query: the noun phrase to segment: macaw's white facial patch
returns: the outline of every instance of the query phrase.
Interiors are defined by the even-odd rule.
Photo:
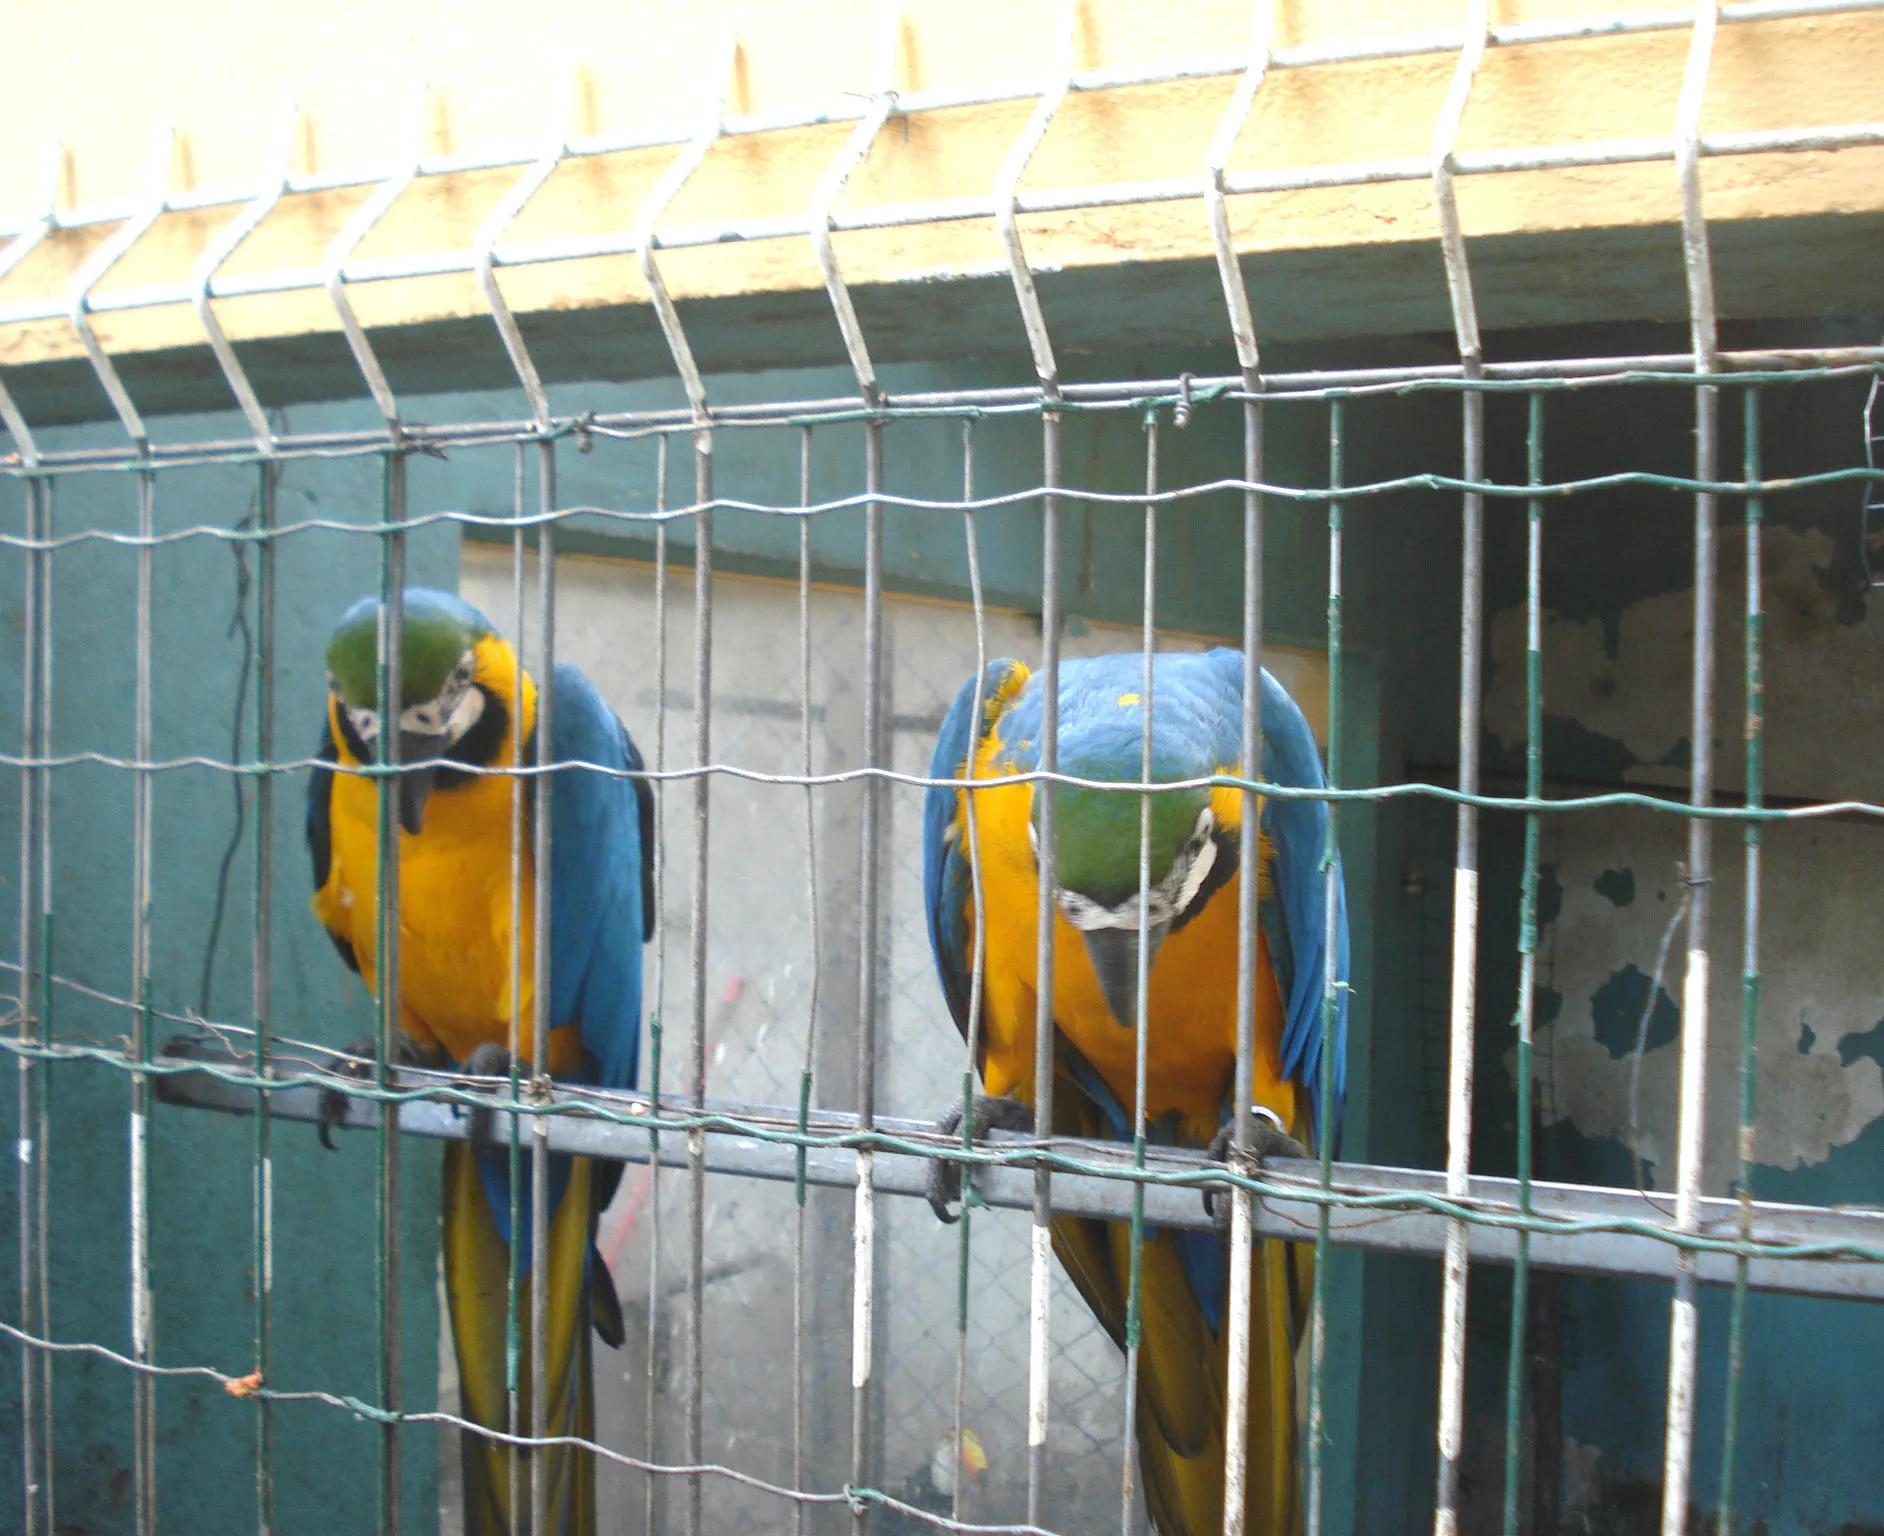
[[[1217,846],[1214,837],[1215,824],[1213,811],[1207,805],[1200,813],[1191,835],[1166,881],[1167,888],[1174,883],[1173,904],[1176,912],[1182,913],[1188,910],[1214,867],[1217,855]]]
[[[342,704],[347,720],[354,732],[362,742],[371,745],[379,736],[380,722],[378,712],[370,709],[359,708]]]
[[[1064,916],[1077,930],[1088,931],[1110,928],[1133,930],[1164,928],[1191,908],[1214,866],[1218,851],[1213,836],[1215,825],[1213,812],[1206,806],[1200,813],[1191,834],[1163,878],[1149,890],[1141,915],[1139,896],[1135,893],[1114,907],[1107,907],[1081,893],[1062,887],[1056,891],[1056,899]]]
[[[406,706],[401,712],[400,727],[403,732],[431,737],[442,737],[454,743],[480,717],[483,705],[483,694],[471,686],[476,658],[471,650],[466,650],[460,657],[439,693],[432,699]]]
[[[441,692],[433,699],[407,706],[400,712],[400,733],[436,740],[440,753],[459,741],[482,716],[486,695],[471,683],[476,659],[469,649],[459,659]],[[362,742],[370,744],[378,739],[381,719],[377,710],[345,706],[349,722]]]

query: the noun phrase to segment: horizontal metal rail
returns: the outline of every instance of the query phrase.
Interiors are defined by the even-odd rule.
[[[590,775],[662,784],[721,777],[757,784],[799,788],[880,782],[916,789],[962,786],[978,789],[1045,783],[1136,793],[1173,794],[1208,787],[1258,791],[1276,801],[1311,800],[1339,804],[1375,804],[1393,800],[1425,798],[1500,812],[1561,813],[1602,809],[1638,809],[1687,819],[1760,824],[1884,820],[1884,803],[1852,800],[1747,805],[1730,797],[1701,808],[1671,795],[1627,789],[1559,798],[1469,793],[1443,783],[1407,781],[1348,788],[1306,789],[1225,775],[1184,780],[1141,781],[1097,780],[1045,769],[976,779],[945,779],[872,765],[812,774],[757,770],[734,763],[711,763],[667,770],[623,769],[572,761],[512,769],[458,764],[452,770],[466,775],[527,779],[576,767]],[[148,773],[204,769],[262,779],[322,769],[368,780],[418,771],[426,764],[339,766],[320,758],[279,759],[266,763],[244,764],[201,755],[168,759],[138,758],[90,751],[56,755],[0,754],[0,767],[37,771],[91,765]],[[0,961],[0,972],[19,973],[16,961]],[[125,1000],[94,992],[100,999],[131,1007]]]
[[[1511,47],[1682,30],[1692,27],[1693,11],[1685,8],[1553,19],[1491,27],[1486,40],[1490,47]],[[1440,30],[1276,49],[1267,62],[1271,70],[1283,70],[1457,53],[1465,41],[1462,30]],[[1084,93],[1243,75],[1252,59],[1241,51],[1163,64],[1153,68],[1118,68],[1074,73],[1069,90]],[[908,116],[1038,99],[1050,83],[1031,76],[964,89],[909,92],[900,98],[895,115]],[[850,98],[820,110],[740,115],[727,119],[722,136],[734,138],[859,121],[872,109],[868,101]],[[1720,7],[1722,24],[1743,24],[1884,10],[1884,0],[1749,0]],[[418,165],[421,178],[528,166],[540,157],[539,145],[427,157]],[[690,135],[659,131],[649,134],[602,135],[571,138],[564,157],[578,159],[685,145]],[[290,195],[349,189],[385,181],[396,172],[380,167],[291,177],[287,188]],[[172,196],[169,206],[178,211],[210,209],[250,201],[258,194],[252,185],[222,184]],[[129,200],[115,200],[53,215],[53,227],[69,229],[121,221],[134,215],[137,206]],[[30,230],[41,218],[34,214],[0,226],[0,238]],[[212,296],[273,290],[217,285]],[[350,267],[347,282],[368,280]],[[879,226],[846,224],[840,214],[834,228]],[[1032,211],[1025,197],[1020,211]]]
[[[1678,1252],[1669,1197],[1655,1192],[1532,1182],[1532,1216],[1519,1215],[1516,1180],[1474,1175],[1464,1200],[1447,1202],[1443,1172],[1335,1163],[1330,1241],[1363,1250],[1437,1257],[1444,1249],[1447,1212],[1469,1211],[1472,1261],[1511,1264],[1520,1230],[1529,1231],[1531,1263],[1551,1270],[1672,1281]],[[1753,1290],[1884,1301],[1884,1255],[1884,1210],[1753,1203],[1750,1230],[1739,1200],[1703,1200],[1696,1269],[1702,1284],[1732,1285],[1738,1252],[1750,1251],[1749,1282]],[[535,1100],[527,1119],[547,1118],[551,1151],[686,1168],[688,1139],[670,1134],[653,1150],[647,1095],[552,1086]],[[707,1172],[789,1182],[797,1177],[798,1115],[794,1108],[707,1100],[702,1128]],[[1052,1201],[1057,1214],[1129,1220],[1135,1173],[1129,1144],[1054,1139]],[[254,1114],[253,1058],[207,1042],[177,1041],[164,1052],[172,1070],[155,1076],[156,1096],[170,1104],[244,1115]],[[882,1193],[921,1198],[933,1157],[960,1156],[960,1142],[923,1121],[875,1116],[874,1188]],[[1200,1151],[1156,1146],[1148,1152],[1148,1179],[1145,1191],[1145,1221],[1157,1226],[1206,1231],[1213,1225],[1200,1197],[1211,1166]],[[1317,1221],[1319,1165],[1315,1160],[1275,1159],[1263,1165],[1254,1229],[1266,1239],[1311,1237]],[[972,1180],[983,1203],[1003,1209],[1032,1210],[1035,1190],[1030,1138],[997,1131],[989,1139],[990,1153],[1008,1160],[977,1167]],[[817,1110],[807,1120],[811,1146],[803,1163],[808,1183],[846,1190],[857,1184],[857,1155],[842,1139],[857,1132],[854,1116]],[[407,1134],[446,1140],[466,1140],[473,1110],[468,1103],[417,1097],[398,1103],[399,1126]],[[501,1083],[403,1067],[389,1076],[389,1086],[400,1093],[494,1094]],[[320,1086],[300,1081],[269,1092],[277,1119],[312,1122],[320,1117]],[[342,1128],[367,1131],[379,1127],[381,1106],[366,1083],[352,1086]],[[271,1061],[271,1076],[302,1078],[323,1072],[326,1062],[282,1054]],[[509,1145],[511,1113],[491,1111],[492,1144]],[[1757,1256],[1771,1248],[1809,1249],[1805,1256]],[[213,1070],[174,1070],[181,1057]],[[662,1115],[689,1120],[668,1105]],[[907,1148],[934,1147],[932,1157]]]
[[[1543,388],[1573,390],[1619,385],[1688,385],[1695,378],[1692,354],[1661,353],[1630,356],[1547,359],[1485,364],[1482,378],[1466,379],[1459,363],[1277,373],[1260,377],[1263,400],[1309,402],[1338,397],[1437,389],[1501,392]],[[1036,412],[1042,408],[1042,391],[1034,385],[886,394],[872,406],[856,395],[714,406],[714,426],[755,429],[808,426],[857,419]],[[0,455],[0,473],[50,475],[134,468],[139,472],[260,458],[252,438],[231,438],[167,444],[152,442],[145,458],[115,447],[40,452],[29,466],[16,453]],[[1747,350],[1720,353],[1717,368],[1733,382],[1802,383],[1884,367],[1884,346]],[[1154,403],[1232,401],[1250,398],[1240,375],[1065,383],[1055,409],[1141,409]],[[442,453],[454,448],[543,439],[545,431],[530,419],[441,425],[404,424],[404,451]],[[589,413],[555,420],[548,435],[623,437],[694,432],[698,425],[690,409]],[[275,440],[274,460],[386,453],[388,446],[384,429],[280,435]]]

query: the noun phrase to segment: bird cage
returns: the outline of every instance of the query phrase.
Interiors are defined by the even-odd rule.
[[[1783,0],[1590,14],[1473,5],[1425,30],[1340,5],[1158,21],[1119,0],[1059,0],[1003,19],[832,3],[815,38],[674,21],[653,125],[591,122],[607,71],[506,83],[549,93],[551,128],[532,144],[439,148],[437,97],[420,89],[392,164],[311,165],[304,119],[287,112],[260,182],[182,186],[167,133],[143,195],[73,205],[55,168],[0,252],[0,590],[22,667],[0,685],[12,902],[8,1217],[6,1530],[475,1531],[459,1441],[510,1448],[519,1530],[548,1527],[553,1450],[590,1469],[595,1531],[1175,1531],[1137,1458],[1149,1371],[1140,1260],[1156,1233],[1220,1244],[1233,1277],[1266,1252],[1297,1254],[1287,1516],[1305,1532],[1860,1529],[1884,1521],[1859,1445],[1879,1414],[1863,1365],[1884,1281],[1877,1175],[1883,946],[1866,892],[1883,810],[1870,769],[1884,712],[1873,615],[1878,121],[1867,120],[1880,4]],[[1238,1063],[1219,1148],[1176,1144],[1138,1112],[1112,1137],[1054,1121],[1054,1009],[1031,1004],[1029,1123],[968,1138],[937,1120],[975,1089],[980,1039],[951,1027],[923,841],[952,701],[1007,657],[1053,698],[1087,658],[1189,656],[1235,648],[1297,704],[1326,778],[1256,771],[1274,722],[1243,686],[1231,760],[1087,785],[1041,726],[1037,763],[998,782],[1103,789],[1135,807],[1146,913],[1153,800],[1188,787],[1260,819],[1296,806],[1326,833],[1300,877],[1318,882],[1311,1016],[1330,1043],[1298,1088],[1341,1133],[1257,1161],[1252,1091],[1266,891],[1251,880],[1219,957]],[[427,917],[398,884],[399,733],[345,771],[378,788],[380,983],[348,973],[308,908],[303,848],[335,622],[362,595],[378,600],[378,708],[395,713],[409,594],[442,587],[484,614],[538,681],[580,667],[640,752],[603,775],[646,796],[647,923],[632,1088],[565,1079],[513,1038],[509,1077],[401,1057],[400,952]],[[592,1237],[625,1336],[594,1356],[594,1420],[559,1436],[542,1412],[547,1229],[509,1276],[507,1423],[466,1417],[442,1276],[438,1150],[483,1136],[521,1187],[563,1154],[622,1170]],[[510,889],[579,837],[550,810],[571,769],[546,732],[504,766]],[[1111,1324],[1049,1253],[1054,1218],[1112,1223],[1132,1257]],[[788,108],[753,97],[824,46],[859,78]],[[1233,1303],[1220,1325],[1230,1426],[1243,1425],[1256,1323]],[[1225,1430],[1223,1536],[1247,1531],[1248,1436]],[[971,1187],[953,1226],[924,1199],[945,1163]],[[1043,897],[1040,962],[1084,963]],[[1056,812],[1041,812],[1032,857],[1056,870]],[[534,954],[554,943],[549,901],[533,902]],[[1133,1050],[1166,1050],[1140,1001]]]

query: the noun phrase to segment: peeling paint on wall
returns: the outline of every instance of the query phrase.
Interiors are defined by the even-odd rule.
[[[1770,524],[1762,542],[1767,646],[1766,780],[1773,794],[1874,798],[1884,749],[1884,604],[1873,603],[1860,624],[1839,623],[1837,596],[1829,580],[1835,546],[1826,532]],[[1693,592],[1684,590],[1645,599],[1612,616],[1567,621],[1546,613],[1543,639],[1546,712],[1621,744],[1636,762],[1624,775],[1640,782],[1669,783],[1684,780],[1689,753]],[[1745,582],[1745,529],[1732,525],[1720,529],[1720,608],[1715,738],[1717,783],[1736,788],[1743,784],[1743,651],[1740,622]],[[1525,739],[1525,612],[1521,605],[1500,610],[1490,623],[1490,684],[1486,696],[1485,728],[1509,750],[1520,750]]]
[[[1597,1505],[1602,1491],[1599,1464],[1602,1452],[1599,1446],[1581,1443],[1566,1434],[1563,1443],[1562,1529],[1573,1530],[1587,1529],[1591,1513]]]
[[[1684,937],[1675,933],[1651,1007],[1650,984],[1669,924],[1681,901],[1685,830],[1676,818],[1620,811],[1564,818],[1547,825],[1545,853],[1561,895],[1557,912],[1542,911],[1538,1070],[1546,1124],[1567,1120],[1586,1137],[1613,1137],[1645,1160],[1648,1180],[1662,1188],[1672,1181]],[[1787,1170],[1820,1162],[1884,1114],[1884,904],[1849,899],[1873,886],[1884,848],[1884,829],[1849,823],[1796,823],[1768,828],[1762,886],[1762,987],[1757,1036],[1757,1162]],[[1772,529],[1768,563],[1776,620],[1769,649],[1769,720],[1777,793],[1876,797],[1884,747],[1884,622],[1838,625],[1819,577],[1831,558],[1825,535]],[[1676,593],[1631,605],[1617,620],[1546,624],[1546,709],[1625,746],[1641,765],[1630,776],[1670,782],[1681,770],[1652,764],[1684,758],[1691,593]],[[1724,1193],[1733,1171],[1742,1005],[1743,862],[1737,828],[1722,826],[1716,837],[1709,1073],[1708,1188]],[[1507,742],[1523,739],[1522,609],[1507,609],[1493,623],[1495,668],[1488,706],[1489,728]],[[1738,668],[1723,666],[1721,724],[1737,719]],[[1723,622],[1722,659],[1732,654],[1732,624]],[[1738,771],[1738,743],[1720,745]],[[1731,592],[1744,575],[1727,571],[1722,585]]]
[[[1542,910],[1538,1061],[1545,1123],[1569,1122],[1586,1137],[1613,1137],[1642,1158],[1655,1186],[1672,1182],[1685,937],[1675,933],[1652,1001],[1651,979],[1680,896],[1686,831],[1676,818],[1623,811],[1564,818],[1547,826],[1545,853],[1561,896],[1556,911]],[[1884,1112],[1884,905],[1849,898],[1872,887],[1884,845],[1884,829],[1844,822],[1769,827],[1762,884],[1762,985],[1756,1049],[1757,1162],[1787,1170],[1822,1162]],[[1773,526],[1766,531],[1768,786],[1776,794],[1877,799],[1884,740],[1884,605],[1874,605],[1859,624],[1839,623],[1828,579],[1834,547],[1826,533]],[[1545,710],[1627,750],[1630,779],[1678,785],[1687,775],[1692,592],[1652,596],[1612,616],[1570,621],[1545,617]],[[1738,828],[1721,826],[1716,837],[1710,1014],[1708,1188],[1723,1192],[1733,1171],[1742,1005],[1743,862]],[[1722,529],[1722,611],[1716,744],[1722,783],[1736,785],[1742,770],[1741,650],[1734,615],[1744,583],[1744,530]],[[1487,728],[1508,748],[1524,740],[1524,609],[1514,606],[1494,616]]]
[[[1614,1137],[1643,1158],[1658,1188],[1672,1182],[1684,938],[1676,935],[1647,1023],[1646,1049],[1638,1058],[1637,1043],[1659,948],[1682,893],[1676,863],[1685,847],[1678,824],[1638,812],[1583,817],[1553,830],[1551,850],[1564,893],[1559,914],[1541,933],[1540,981],[1562,995],[1555,1019],[1537,1030],[1545,1123],[1568,1120],[1586,1137]],[[1822,1161],[1884,1114],[1884,907],[1825,896],[1865,889],[1884,853],[1884,830],[1830,823],[1773,828],[1767,834],[1762,917],[1762,993],[1757,1043],[1757,1161],[1787,1170]],[[1717,843],[1709,1066],[1708,1187],[1723,1193],[1736,1163],[1733,1143],[1742,1001],[1740,928],[1743,884],[1738,839],[1727,833]],[[1603,889],[1606,872],[1631,867],[1639,895],[1619,908]]]

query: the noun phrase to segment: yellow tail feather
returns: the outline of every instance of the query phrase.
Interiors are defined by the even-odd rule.
[[[1146,1505],[1161,1536],[1219,1536],[1223,1528],[1228,1367],[1227,1328],[1213,1333],[1187,1281],[1175,1233],[1152,1231],[1146,1233],[1140,1268],[1141,1327],[1137,1405],[1140,1465]],[[1251,1282],[1251,1333],[1244,1507],[1247,1536],[1297,1536],[1300,1520],[1294,1355],[1313,1272],[1312,1249],[1268,1240],[1253,1245]],[[1130,1224],[1060,1216],[1052,1222],[1055,1251],[1085,1301],[1115,1341],[1123,1345],[1130,1271]],[[1055,1125],[1064,1135],[1103,1135],[1097,1112],[1070,1078],[1056,1077]]]
[[[1223,1528],[1227,1386],[1227,1332],[1213,1334],[1187,1283],[1174,1233],[1148,1232],[1141,1261],[1141,1321],[1138,1408],[1139,1453],[1148,1510],[1162,1536],[1218,1536]],[[1253,1251],[1245,1524],[1249,1536],[1294,1536],[1299,1527],[1295,1387],[1296,1297],[1305,1296],[1313,1256],[1274,1241],[1257,1243]],[[1055,1251],[1098,1320],[1122,1343],[1129,1270],[1130,1226],[1060,1217],[1053,1222]]]
[[[445,1279],[461,1385],[462,1417],[501,1432],[528,1433],[531,1421],[531,1293],[527,1273],[518,1292],[520,1402],[514,1427],[510,1416],[506,1373],[507,1307],[510,1255],[487,1202],[475,1158],[467,1144],[455,1142],[445,1148],[443,1228]],[[584,1268],[591,1242],[591,1163],[578,1157],[550,1226],[547,1254],[546,1399],[543,1434],[593,1439],[594,1415],[590,1323]],[[466,1430],[461,1437],[466,1536],[529,1536],[532,1471],[547,1479],[545,1536],[593,1536],[596,1526],[593,1454],[565,1446],[517,1453],[504,1444]],[[511,1488],[514,1456],[520,1508],[512,1519]]]

